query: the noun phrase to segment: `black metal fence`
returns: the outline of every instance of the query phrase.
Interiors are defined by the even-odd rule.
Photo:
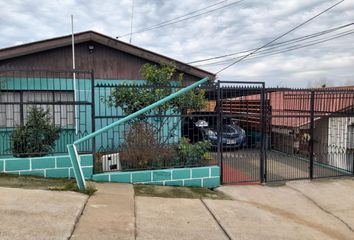
[[[205,86],[195,91],[203,94],[203,104],[195,111],[191,111],[176,101],[171,102],[145,114],[139,118],[114,128],[94,139],[96,146],[95,150],[96,164],[95,172],[136,170],[181,167],[203,166],[213,164],[218,164],[216,153],[217,140],[209,137],[208,133],[215,135],[217,130],[217,114],[215,110],[215,101],[208,101],[210,94],[214,94],[215,86]],[[164,96],[176,91],[182,87],[172,84],[168,86],[147,86],[143,84],[105,82],[96,84],[95,87],[96,105],[94,122],[97,129],[119,120],[128,114],[137,110],[148,104],[144,103],[137,104],[137,109],[128,109],[122,102],[119,107],[115,104],[121,100],[113,97],[115,92],[121,91],[122,94],[133,91],[139,93],[139,100],[134,100],[138,102],[145,98],[142,94],[146,94],[146,101],[154,101],[158,99],[148,99],[155,94],[160,94]],[[183,103],[188,103],[189,99],[180,99]],[[129,101],[128,96],[124,101]]]
[[[312,178],[347,176],[354,174],[353,164],[354,160],[353,149],[354,127],[354,88],[286,89],[259,88],[256,83],[233,82],[230,86],[222,86],[220,91],[230,91],[229,95],[223,95],[221,99],[222,114],[229,113],[240,122],[239,126],[243,128],[252,141],[244,148],[240,149],[234,149],[229,153],[222,154],[223,168],[223,182],[228,183],[274,181],[279,181]],[[256,145],[251,142],[259,142]]]
[[[199,103],[190,96],[184,95],[185,99],[176,100],[137,119],[110,130],[79,146],[79,151],[93,153],[95,157],[95,172],[136,170],[160,168],[202,166],[213,164],[220,164],[223,183],[231,183],[277,181],[312,178],[347,176],[354,175],[354,87],[308,89],[266,88],[263,82],[234,82],[220,81],[199,87],[194,93],[201,96]],[[168,86],[148,86],[142,81],[99,80],[94,78],[93,72],[75,71],[75,77],[73,71],[7,70],[2,69],[0,73],[0,157],[17,156],[21,157],[41,156],[47,154],[62,154],[67,152],[66,145],[90,133],[122,118],[130,112],[140,109],[144,105],[181,88],[177,83],[172,83]],[[13,151],[13,133],[18,127],[26,124],[33,106],[48,111],[49,121],[61,130],[50,152],[41,152],[32,150],[21,155]],[[139,93],[139,99],[134,99],[138,95],[126,96],[124,101],[116,97],[132,92]]]

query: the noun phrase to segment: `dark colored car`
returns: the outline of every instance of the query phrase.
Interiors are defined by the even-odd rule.
[[[222,128],[222,135],[221,140],[223,148],[224,147],[231,147],[236,148],[240,147],[245,146],[247,142],[246,139],[246,135],[244,130],[240,127],[236,125],[229,124],[225,124]],[[203,140],[207,140],[211,141],[213,147],[217,147],[217,133],[216,128],[211,127],[207,126],[209,127],[199,127],[199,131],[201,131],[203,139]]]
[[[209,140],[212,144],[213,148],[217,148],[217,139],[218,141],[217,132],[216,121],[212,121],[212,119],[208,119],[204,120],[206,118],[190,122],[184,125],[184,133],[183,135],[191,140],[191,142],[196,142],[204,140]],[[241,147],[246,146],[247,142],[245,130],[239,126],[231,122],[229,123],[224,123],[222,129],[222,134],[221,141],[223,147],[237,148]]]

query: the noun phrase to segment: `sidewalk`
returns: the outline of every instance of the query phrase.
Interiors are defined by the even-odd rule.
[[[25,240],[68,239],[74,229],[74,225],[80,216],[88,197],[85,195],[73,192],[38,190],[29,189],[0,187],[0,214],[1,218],[0,225],[0,240]]]
[[[132,185],[128,184],[104,183],[98,184],[97,182],[96,186],[98,190],[88,201],[82,216],[79,221],[71,238],[73,240],[93,240],[100,239],[98,240],[122,239],[126,240],[135,239],[135,227],[134,204],[134,191]]]
[[[140,240],[159,239],[181,240],[186,239],[214,239],[249,239],[253,240],[274,239],[287,239],[291,240],[302,239],[326,239],[349,240],[354,239],[354,179],[334,179],[334,180],[290,182],[283,186],[276,187],[268,186],[222,186],[219,190],[231,196],[233,200],[192,199],[148,197],[134,196],[133,186],[122,184],[97,184],[98,192],[89,199],[85,210],[74,232],[72,239],[136,239]]]

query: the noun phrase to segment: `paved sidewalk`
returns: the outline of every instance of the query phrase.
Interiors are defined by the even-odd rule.
[[[5,188],[1,187],[0,190],[0,240],[22,240],[24,239],[29,240],[68,239],[70,236],[75,224],[83,209],[88,197],[82,194],[71,192],[57,191],[35,190],[16,188]]]
[[[163,240],[167,239],[172,240],[193,239],[197,240],[201,239],[206,240],[221,240],[228,239],[227,237],[210,213],[199,199],[189,199],[146,197],[136,197],[137,229],[137,240]]]
[[[289,182],[283,186],[263,186],[259,185],[245,186],[223,186],[218,189],[231,197],[234,200],[188,199],[178,198],[134,197],[133,185],[128,184],[106,183],[96,184],[98,191],[88,201],[81,217],[74,228],[75,223],[82,211],[87,199],[87,195],[71,192],[63,192],[9,188],[0,188],[0,239],[68,239],[73,230],[72,239],[96,239],[100,240],[111,239],[136,239],[140,240],[161,239],[183,240],[196,239],[215,240],[222,239],[240,239],[259,240],[268,239],[295,240],[300,239],[349,240],[354,239],[354,178],[314,181],[299,181]]]
[[[89,200],[83,213],[76,227],[71,239],[76,240],[92,240],[97,239],[99,240],[120,239],[124,240],[135,239],[135,232],[134,201],[134,193],[133,186],[129,184],[107,183],[98,184],[97,182],[96,186],[98,190]]]
[[[300,239],[349,240],[354,239],[354,179],[332,179],[334,180],[289,182],[285,185],[277,187],[256,185],[248,186],[223,186],[218,189],[230,196],[234,200],[186,199],[178,198],[134,197],[133,185],[119,184],[97,184],[98,192],[90,198],[84,213],[77,226],[72,239],[136,239],[140,240],[161,239],[183,240],[196,239],[215,240],[222,239],[240,239],[259,240],[268,239],[295,240]]]

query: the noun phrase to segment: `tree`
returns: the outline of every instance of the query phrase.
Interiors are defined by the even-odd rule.
[[[174,123],[173,127],[167,127],[171,118],[169,114],[177,115],[188,111],[199,111],[207,105],[207,101],[204,90],[199,89],[195,89],[185,93],[147,113],[139,118],[133,120],[124,136],[124,142],[121,146],[121,158],[123,165],[129,168],[164,167],[172,165],[179,166],[181,162],[187,164],[183,158],[176,156],[179,152],[176,148],[166,143],[171,137],[176,135],[179,124]],[[178,74],[174,64],[163,64],[160,66],[146,64],[141,67],[140,72],[146,81],[143,85],[135,83],[114,88],[107,100],[109,106],[114,107],[120,107],[124,114],[128,115],[154,103],[159,100],[167,96],[183,87],[183,74]],[[182,117],[178,117],[179,123]],[[183,148],[188,143],[184,143]],[[176,119],[176,116],[171,117]]]
[[[148,64],[143,65],[140,70],[141,75],[146,79],[146,83],[142,86],[137,84],[133,84],[126,86],[118,87],[113,90],[111,96],[109,96],[108,101],[109,106],[121,107],[124,113],[128,115],[145,107],[169,95],[174,91],[182,87],[183,85],[183,74],[177,74],[176,68],[174,64],[170,63],[171,64],[163,64],[159,66]],[[175,113],[178,112],[182,112],[188,109],[191,110],[197,111],[205,107],[207,103],[204,94],[204,90],[196,89],[183,94],[180,96],[158,107],[155,111],[156,113],[161,114],[166,113],[169,109]],[[173,79],[177,76],[177,79]]]
[[[11,135],[11,146],[12,152],[15,157],[25,157],[44,156],[51,152],[55,145],[55,141],[59,138],[60,129],[51,123],[49,111],[43,109],[39,107],[32,107],[29,111],[27,116],[27,120],[25,124],[17,126],[13,133]]]

